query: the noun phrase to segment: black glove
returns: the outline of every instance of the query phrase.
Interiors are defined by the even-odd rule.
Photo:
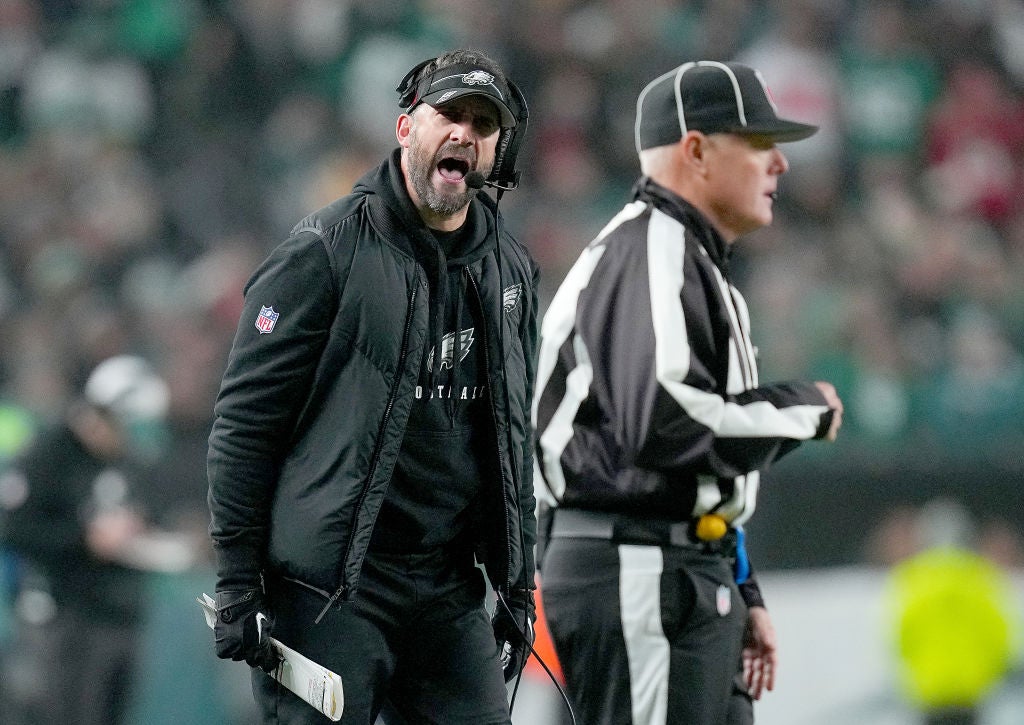
[[[533,590],[513,590],[503,601],[499,596],[492,619],[492,626],[499,652],[499,657],[503,667],[505,683],[517,677],[525,665],[535,638],[534,625],[536,618],[536,611]]]
[[[261,591],[254,589],[221,591],[216,593],[217,620],[214,629],[216,653],[219,658],[246,662],[253,667],[258,667],[271,674],[279,664],[279,659],[270,643],[272,623],[264,608]]]

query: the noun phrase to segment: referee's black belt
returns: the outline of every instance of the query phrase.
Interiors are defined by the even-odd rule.
[[[695,535],[695,524],[691,521],[675,521],[577,509],[559,509],[554,510],[550,538],[587,538],[608,540],[614,543],[680,547],[728,556],[735,556],[736,540],[735,531],[730,528],[723,538],[713,541],[702,541]]]

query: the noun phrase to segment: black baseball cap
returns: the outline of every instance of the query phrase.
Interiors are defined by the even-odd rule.
[[[711,61],[687,62],[650,82],[638,96],[635,135],[637,151],[677,142],[689,129],[707,133],[765,134],[780,143],[808,138],[818,130],[817,126],[779,118],[773,100],[760,72],[746,65]]]
[[[494,104],[500,115],[500,125],[507,128],[517,126],[517,119],[510,107],[509,90],[493,73],[474,64],[454,64],[436,70],[429,78],[424,78],[408,106],[409,112],[421,102],[437,107],[464,96],[477,95],[484,96]]]

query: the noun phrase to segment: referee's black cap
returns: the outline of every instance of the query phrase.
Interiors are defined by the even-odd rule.
[[[717,133],[755,134],[768,136],[778,142],[795,141],[809,137],[818,130],[817,126],[778,117],[774,101],[760,72],[745,64],[711,61],[687,62],[650,82],[639,94],[637,105],[635,140],[637,151],[677,142],[688,130],[696,130],[706,134]]]

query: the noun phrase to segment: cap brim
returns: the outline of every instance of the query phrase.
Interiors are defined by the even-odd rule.
[[[425,95],[419,100],[434,107],[447,104],[459,98],[473,95],[482,96],[492,103],[498,109],[500,116],[500,126],[505,128],[517,126],[516,116],[502,100],[490,92],[476,88],[455,88],[439,90]]]
[[[819,126],[781,119],[777,119],[771,122],[759,124],[755,123],[729,130],[729,132],[744,135],[762,135],[767,136],[778,142],[789,142],[801,140],[812,136],[819,130]]]

